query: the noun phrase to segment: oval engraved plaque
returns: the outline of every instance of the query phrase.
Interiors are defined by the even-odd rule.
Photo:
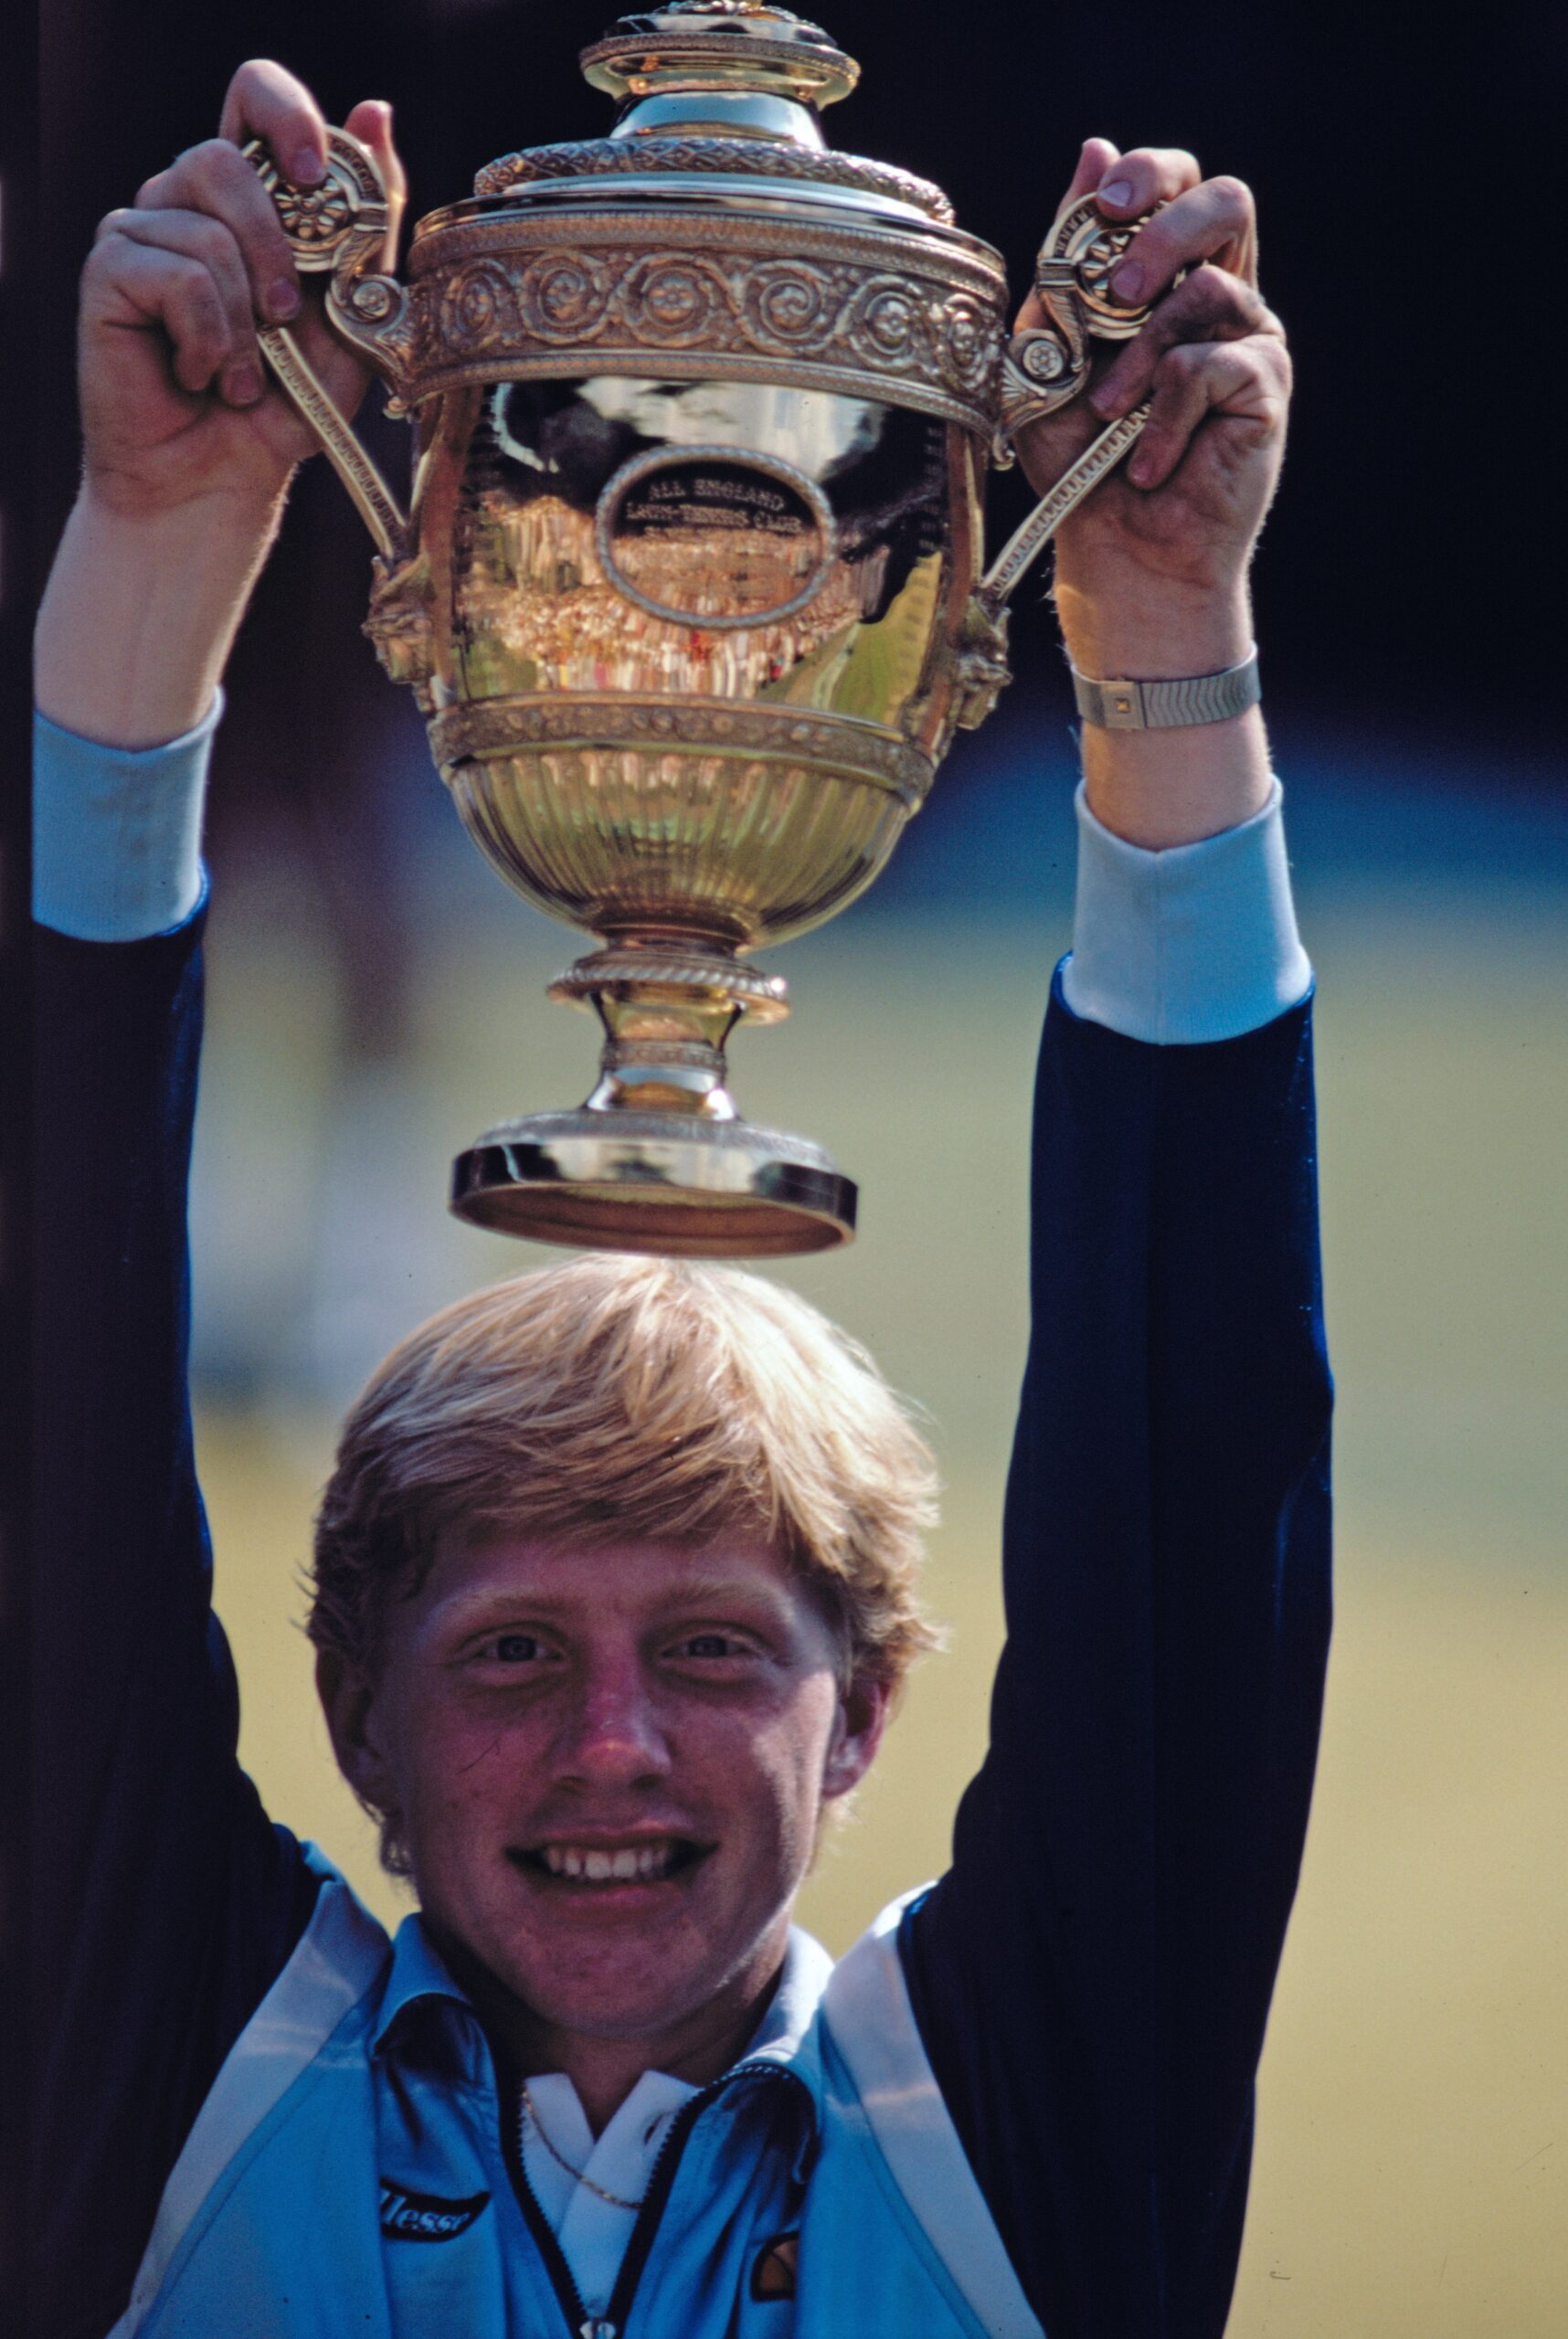
[[[659,619],[702,629],[733,629],[778,622],[800,609],[817,594],[834,565],[835,532],[832,511],[820,487],[802,471],[781,460],[716,445],[656,449],[624,464],[607,483],[596,509],[596,546],[608,578],[634,605]]]

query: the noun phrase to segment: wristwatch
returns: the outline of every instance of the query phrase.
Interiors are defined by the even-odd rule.
[[[1128,679],[1099,680],[1086,677],[1069,661],[1078,711],[1086,722],[1111,730],[1128,730],[1202,725],[1231,718],[1259,703],[1262,694],[1255,646],[1245,661],[1230,669],[1194,677],[1142,681]]]

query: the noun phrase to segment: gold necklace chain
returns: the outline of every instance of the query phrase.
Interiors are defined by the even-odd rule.
[[[628,2200],[607,2190],[569,2162],[556,2145],[546,2129],[532,2098],[526,2080],[520,2081],[519,2124],[519,2142],[521,2149],[524,2120],[531,2120],[540,2141],[549,2154],[558,2164],[598,2198],[619,2209],[634,2212],[641,2207],[644,2196],[636,2200]]]

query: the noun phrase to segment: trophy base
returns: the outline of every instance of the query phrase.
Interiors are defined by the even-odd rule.
[[[584,1109],[527,1116],[490,1131],[454,1162],[450,1207],[455,1215],[490,1230],[539,1242],[673,1256],[716,1258],[778,1257],[812,1253],[847,1244],[854,1232],[857,1190],[811,1142],[731,1119],[720,1121],[666,1110]]]

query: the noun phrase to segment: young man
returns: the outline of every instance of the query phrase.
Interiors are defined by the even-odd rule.
[[[949,1873],[885,1916],[837,1970],[789,1921],[826,1808],[864,1775],[898,1678],[922,1640],[911,1579],[930,1482],[921,1446],[860,1352],[774,1286],[723,1271],[593,1257],[476,1296],[410,1336],[355,1409],[322,1511],[312,1629],[335,1752],[420,1900],[392,1945],[321,1857],[268,1821],[235,1760],[236,1688],[209,1591],[185,1394],[184,1177],[197,1048],[200,786],[219,672],[303,437],[259,370],[254,323],[300,307],[284,245],[237,143],[254,132],[296,178],[320,170],[322,116],[281,68],[251,65],[232,84],[219,140],[190,151],[105,222],[83,283],[85,478],[40,619],[37,869],[45,1040],[38,1710],[40,2061],[32,2237],[49,2338],[554,2333],[1219,2339],[1240,2249],[1256,2062],[1306,1826],[1328,1630],[1327,1376],[1320,1339],[1307,996],[1260,715],[1123,733],[1086,726],[1078,916],[1042,1050],[1033,1185],[1033,1334],[1005,1519],[1008,1624],[986,1762],[960,1805]],[[1279,462],[1289,375],[1278,327],[1255,295],[1251,198],[1182,155],[1088,142],[1071,190],[1142,228],[1120,280],[1155,316],[1098,378],[1092,418],[1053,419],[1025,452],[1044,483],[1108,416],[1155,395],[1143,449],[1062,533],[1056,598],[1074,663],[1095,678],[1212,676],[1248,658],[1247,568]],[[302,324],[342,402],[362,385],[308,314]],[[384,107],[349,117],[396,174]]]

